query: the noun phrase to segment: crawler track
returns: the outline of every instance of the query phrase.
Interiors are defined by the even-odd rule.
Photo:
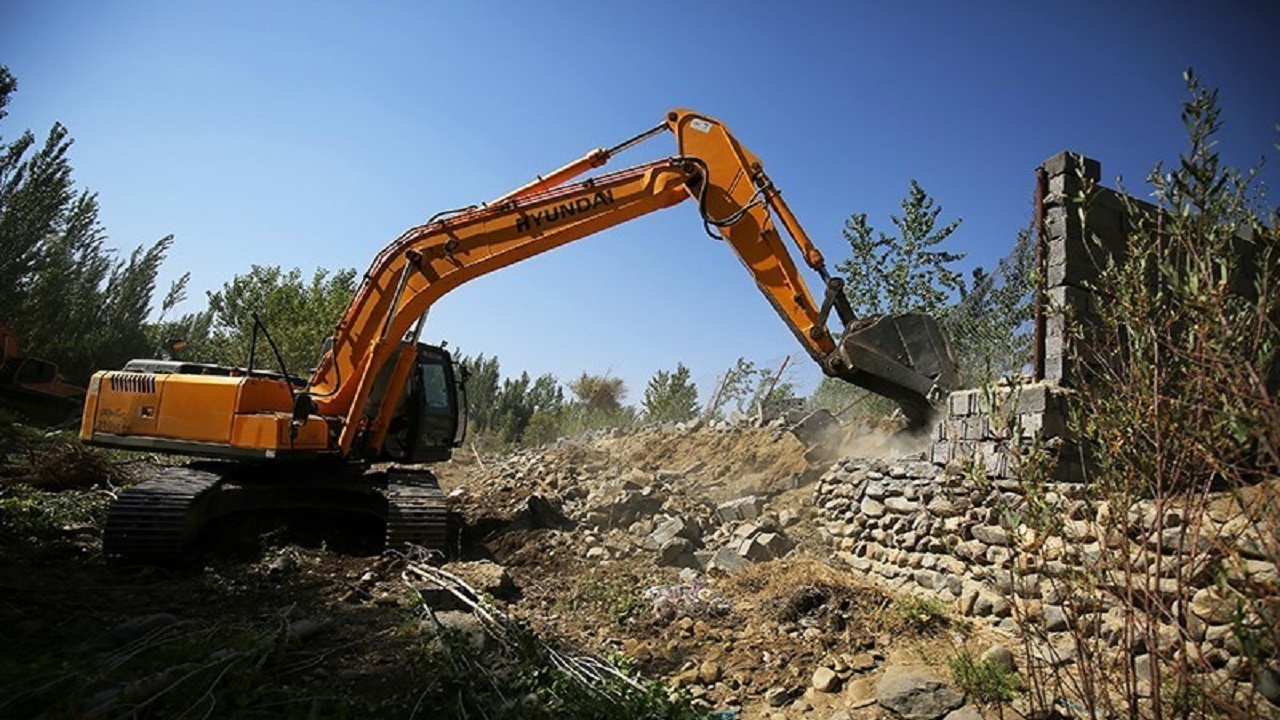
[[[172,565],[193,559],[197,537],[215,519],[242,512],[282,510],[323,510],[371,514],[385,520],[385,548],[392,549],[412,545],[443,553],[447,545],[447,502],[433,474],[426,470],[398,469],[358,476],[299,479],[275,477],[276,482],[264,482],[256,473],[246,476],[245,469],[234,465],[211,465],[167,468],[155,477],[122,492],[109,510],[103,537],[103,553],[110,563]]]
[[[103,537],[103,552],[108,561],[147,564],[167,564],[181,561],[190,544],[205,521],[204,505],[221,480],[219,474],[185,467],[175,467],[164,470],[157,476],[120,493],[109,509]]]
[[[444,553],[447,543],[447,503],[434,475],[426,470],[396,470],[388,471],[387,491],[386,548],[391,549],[413,544]]]

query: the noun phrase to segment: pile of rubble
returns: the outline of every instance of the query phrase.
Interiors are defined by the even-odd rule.
[[[651,428],[569,442],[446,469],[441,481],[456,487],[450,494],[468,517],[469,525],[483,525],[482,518],[506,516],[529,527],[555,527],[576,532],[583,558],[603,562],[651,557],[656,566],[732,572],[756,563],[786,557],[802,544],[788,532],[814,511],[808,502],[796,502],[797,509],[772,507],[774,497],[795,488],[816,475],[804,459],[806,448],[794,437],[771,428],[719,428],[686,425]],[[694,445],[716,440],[733,444],[735,450],[719,455],[715,467],[704,457],[682,462],[679,450],[668,455],[672,465],[658,465],[661,455],[644,457],[654,449],[688,440]]]
[[[884,627],[892,598],[852,574],[829,566],[830,547],[821,540],[823,509],[814,504],[815,484],[830,463],[813,439],[828,429],[811,425],[796,433],[777,427],[697,423],[606,433],[490,458],[462,457],[439,470],[479,548],[467,556],[494,562],[446,564],[445,568],[497,598],[509,598],[509,610],[539,630],[565,638],[589,653],[624,652],[646,675],[662,677],[710,708],[739,708],[744,719],[801,713],[820,718],[885,708],[909,717],[943,718],[964,700],[954,689],[919,665],[918,655]]]

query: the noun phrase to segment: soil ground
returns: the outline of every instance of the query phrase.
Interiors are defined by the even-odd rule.
[[[828,565],[818,535],[805,449],[794,437],[765,427],[723,431],[648,430],[485,459],[466,452],[435,468],[444,489],[451,493],[460,530],[451,560],[489,560],[507,569],[515,588],[494,602],[563,649],[605,657],[624,657],[644,674],[685,690],[707,708],[737,708],[745,719],[780,712],[763,701],[768,692],[786,691],[786,716],[826,718],[841,710],[855,717],[879,717],[866,681],[887,663],[915,663],[950,655],[959,626],[928,637],[894,634],[893,598],[853,574]],[[223,711],[230,702],[245,717],[273,717],[281,707],[342,708],[326,715],[410,716],[437,668],[428,653],[416,599],[399,574],[404,560],[377,554],[376,529],[322,517],[295,518],[288,530],[272,524],[236,528],[240,543],[217,542],[198,567],[181,570],[109,567],[100,558],[99,524],[108,489],[82,487],[56,493],[91,507],[75,516],[90,519],[34,530],[31,538],[5,537],[0,544],[0,620],[7,629],[0,671],[0,717],[72,717],[171,664],[233,653],[260,658],[259,677],[245,693],[208,692],[208,698],[172,693],[148,706],[157,717]],[[618,541],[583,527],[539,527],[526,522],[531,492],[555,499],[586,494],[581,485],[631,470],[676,477],[680,508],[703,511],[749,493],[768,497],[768,513],[788,511],[799,519],[787,531],[797,543],[793,553],[731,574],[696,574],[656,564],[652,554],[618,552],[588,560],[589,548]],[[819,666],[842,668],[842,690],[824,694],[811,689],[811,676]],[[295,627],[310,628],[304,640],[272,643]],[[148,458],[131,458],[133,474],[146,474]]]

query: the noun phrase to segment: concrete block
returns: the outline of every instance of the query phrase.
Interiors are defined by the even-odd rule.
[[[1017,414],[1038,413],[1044,412],[1054,400],[1051,400],[1051,386],[1044,383],[1018,385],[1014,390],[1014,395],[1016,399],[1015,410]]]
[[[729,522],[737,520],[749,520],[758,517],[763,510],[764,503],[763,499],[756,496],[748,496],[724,503],[717,507],[716,513],[722,522]]]
[[[941,441],[945,441],[949,436],[949,423],[945,420],[938,421],[931,430],[931,439],[936,442]]]
[[[1086,212],[1074,207],[1046,208],[1045,223],[1047,238],[1047,286],[1063,284],[1084,285],[1096,281],[1100,270],[1112,262],[1124,257],[1127,245],[1124,217],[1115,211],[1091,208]]]
[[[778,533],[764,533],[742,541],[739,545],[737,550],[738,554],[747,559],[756,562],[782,557],[792,549],[793,545],[786,537]]]
[[[1067,354],[1060,352],[1050,353],[1046,350],[1045,369],[1045,379],[1069,386],[1075,384],[1077,372],[1077,364]]]
[[[1064,150],[1047,159],[1041,164],[1049,178],[1070,174],[1083,177],[1098,182],[1101,178],[1101,167],[1098,161],[1068,150]]]
[[[949,397],[949,415],[953,417],[964,417],[973,414],[977,408],[978,391],[972,390],[961,391],[953,392]]]
[[[961,439],[976,441],[985,439],[987,435],[986,430],[986,417],[977,415],[964,419],[962,428]]]
[[[1043,439],[1063,436],[1067,433],[1066,418],[1063,412],[1055,409],[1046,412],[1030,413],[1020,416],[1020,436],[1029,439],[1039,436]]]
[[[711,557],[706,566],[708,570],[717,570],[728,573],[737,571],[750,566],[750,562],[741,556],[733,546],[725,546],[716,551]]]
[[[945,441],[932,443],[930,450],[930,461],[937,465],[945,465],[953,459],[952,450],[952,443]]]
[[[1126,243],[1128,225],[1123,207],[1117,202],[1099,202],[1104,193],[1106,197],[1114,197],[1114,193],[1110,190],[1102,189],[1099,194],[1089,204],[1085,212],[1087,224],[1091,232],[1096,234],[1103,245],[1113,250],[1122,250]]]

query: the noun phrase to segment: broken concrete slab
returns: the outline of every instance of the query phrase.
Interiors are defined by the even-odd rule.
[[[751,563],[739,554],[734,546],[727,545],[714,552],[706,564],[707,570],[716,570],[727,573],[735,572],[749,567]]]
[[[729,501],[716,507],[716,515],[723,522],[750,520],[760,516],[764,508],[764,499],[753,495]]]

